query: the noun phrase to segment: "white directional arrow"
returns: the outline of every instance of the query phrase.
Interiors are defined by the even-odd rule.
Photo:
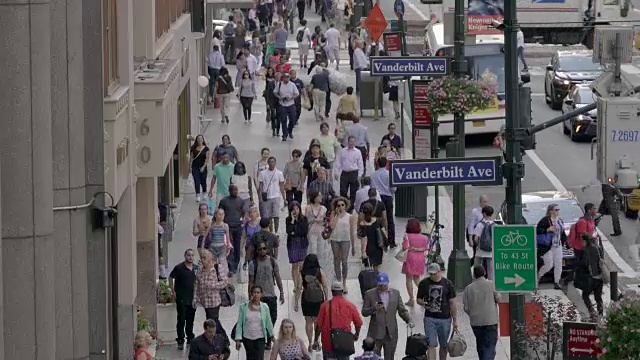
[[[515,286],[516,288],[523,284],[526,280],[524,278],[517,274],[516,273],[514,277],[504,277],[504,283],[507,284],[515,284]]]
[[[592,354],[595,351],[591,348],[587,349],[571,348],[571,351],[574,352],[580,352]]]

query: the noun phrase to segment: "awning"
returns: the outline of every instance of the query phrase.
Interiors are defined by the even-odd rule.
[[[252,8],[256,2],[253,0],[206,0],[207,7],[208,6],[219,8],[226,8],[230,9],[235,8]]]

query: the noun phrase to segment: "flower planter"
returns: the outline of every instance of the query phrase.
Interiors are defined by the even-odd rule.
[[[175,303],[170,303],[166,304],[157,304],[157,327],[158,337],[162,344],[172,344],[176,343],[176,339],[177,335],[176,330],[177,315]]]

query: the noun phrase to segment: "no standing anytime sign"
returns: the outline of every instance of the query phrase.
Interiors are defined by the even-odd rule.
[[[596,343],[598,336],[596,332],[596,323],[569,322],[563,322],[563,360],[570,360],[595,359],[601,354],[601,349]]]

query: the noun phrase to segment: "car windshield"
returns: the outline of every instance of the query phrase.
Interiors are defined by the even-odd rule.
[[[580,88],[578,91],[579,99],[579,103],[582,104],[590,104],[596,101],[597,100],[596,96],[592,91],[591,89],[587,88]]]
[[[558,70],[566,72],[589,71],[601,71],[601,65],[593,62],[592,57],[590,56],[564,56],[559,58],[559,65]]]
[[[487,71],[495,75],[498,83],[498,93],[505,93],[505,74],[504,55],[487,55],[485,56],[479,56],[467,57],[470,71],[470,77],[475,80],[481,79],[483,74]]]
[[[551,199],[549,201],[529,202],[523,205],[523,216],[527,224],[534,225],[538,223],[546,214],[547,208],[549,205],[554,203],[559,205],[560,210],[559,215],[566,224],[571,224],[577,222],[578,219],[583,216],[583,212],[577,201],[571,200],[565,200],[559,201]]]

